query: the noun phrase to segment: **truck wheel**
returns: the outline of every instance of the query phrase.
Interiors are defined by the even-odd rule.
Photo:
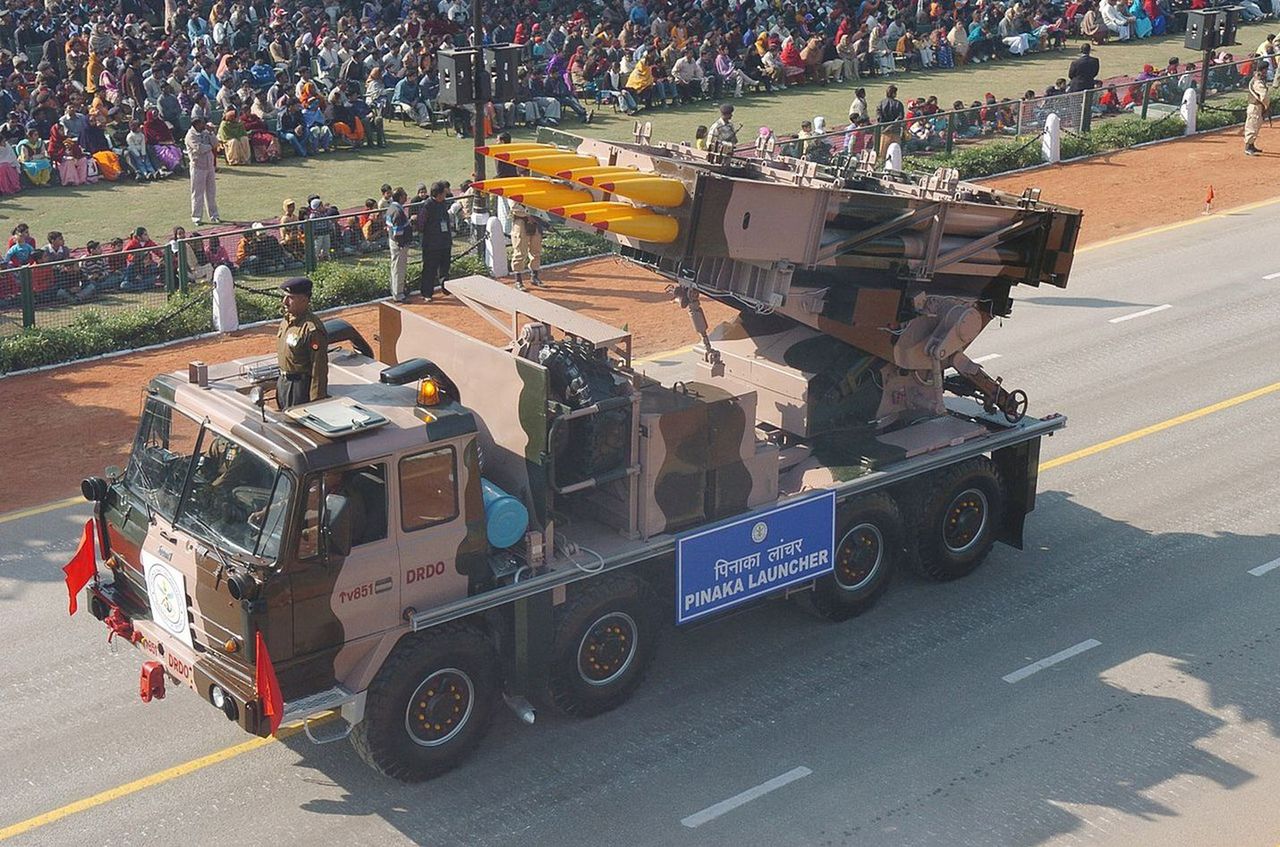
[[[423,781],[445,773],[461,762],[486,732],[498,694],[497,665],[491,645],[482,634],[467,625],[447,624],[428,631],[405,636],[391,653],[368,688],[364,719],[351,730],[350,741],[361,758],[381,774],[406,782]]]
[[[888,587],[901,555],[903,540],[903,523],[898,507],[892,498],[884,494],[875,494],[855,501],[843,510],[839,526],[832,573],[817,580],[811,596],[811,606],[824,618],[834,621],[844,621],[871,608]]]
[[[550,704],[565,714],[581,717],[593,716],[611,710],[626,701],[638,687],[654,655],[659,630],[656,599],[646,582],[629,575],[599,577],[559,607],[546,698]]]
[[[978,457],[947,469],[924,481],[927,490],[922,493],[917,525],[915,567],[924,577],[941,581],[952,580],[968,575],[980,565],[990,551],[1003,518],[1005,502],[1005,486],[996,465],[985,457]]]

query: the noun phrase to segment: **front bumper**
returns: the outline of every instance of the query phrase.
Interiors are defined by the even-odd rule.
[[[148,657],[142,669],[143,681],[140,691],[145,702],[163,697],[164,684],[156,685],[155,666],[159,665],[168,679],[190,689],[216,709],[215,700],[221,700],[220,713],[233,720],[245,731],[261,737],[270,735],[270,722],[263,714],[262,705],[255,692],[246,690],[243,684],[225,671],[199,648],[188,647],[152,621],[139,615],[132,616],[125,611],[128,607],[123,596],[109,583],[89,584],[85,590],[87,602],[92,614],[107,626],[109,640],[119,637],[139,648]]]

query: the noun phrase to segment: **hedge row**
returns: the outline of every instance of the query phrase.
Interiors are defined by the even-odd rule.
[[[185,295],[175,294],[163,305],[107,311],[85,306],[66,326],[37,326],[0,339],[0,374],[60,363],[187,338],[213,330],[209,289],[204,286]],[[313,306],[318,310],[365,302],[389,296],[389,264],[387,259],[367,259],[356,262],[324,262],[310,275],[314,283]],[[608,251],[608,244],[602,237],[558,228],[545,235],[543,261],[547,263],[596,255]],[[236,296],[241,324],[276,318],[281,314],[279,297],[237,289]],[[488,273],[475,251],[454,260],[450,273],[455,276]],[[415,280],[419,267],[411,264],[408,277]]]
[[[1042,164],[1040,144],[1029,136],[965,147],[950,154],[905,157],[904,168],[909,171],[930,172],[941,167],[957,168],[962,179],[976,179]],[[1064,132],[1061,139],[1061,157],[1063,161],[1128,148],[1140,144],[1182,136],[1185,129],[1184,121],[1177,114],[1163,119],[1144,120],[1137,116],[1118,117],[1097,121],[1087,135]],[[1197,117],[1197,131],[1207,131],[1243,122],[1244,105],[1243,98],[1234,98],[1212,108],[1202,108]]]

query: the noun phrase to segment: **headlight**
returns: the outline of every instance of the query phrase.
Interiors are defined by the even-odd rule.
[[[213,685],[211,688],[210,697],[212,704],[217,708],[224,711],[227,699],[225,691],[219,685]]]

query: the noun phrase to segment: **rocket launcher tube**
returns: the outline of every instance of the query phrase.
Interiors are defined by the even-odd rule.
[[[533,177],[503,177],[493,179],[478,181],[472,184],[473,189],[499,196],[510,196],[511,192],[543,187],[551,185],[544,179]]]
[[[619,236],[634,238],[638,240],[664,244],[674,242],[679,235],[679,225],[677,220],[667,216],[636,209],[637,215],[592,224],[597,228]]]
[[[679,180],[640,174],[612,179],[596,179],[591,187],[610,193],[617,194],[647,205],[666,207],[682,206],[686,198],[685,186]]]
[[[555,214],[594,225],[606,221],[654,214],[648,210],[635,207],[625,203],[610,201],[598,201],[560,207],[560,212],[554,209],[548,210]]]
[[[561,152],[552,153],[520,154],[513,156],[510,161],[514,164],[545,175],[554,177],[564,168],[598,166],[598,161],[594,157],[570,153]]]
[[[532,154],[538,152],[554,153],[563,151],[553,145],[528,142],[518,142],[514,143],[489,145],[477,148],[477,152],[489,157],[507,161],[511,156],[522,153]]]
[[[591,202],[592,198],[589,192],[574,189],[567,186],[553,185],[544,182],[544,185],[512,190],[507,192],[506,196],[512,200],[544,210],[554,206],[564,206]]]
[[[641,176],[645,175],[635,169],[616,165],[606,166],[575,168],[558,172],[556,176],[591,186],[599,178],[619,178],[633,176]]]

